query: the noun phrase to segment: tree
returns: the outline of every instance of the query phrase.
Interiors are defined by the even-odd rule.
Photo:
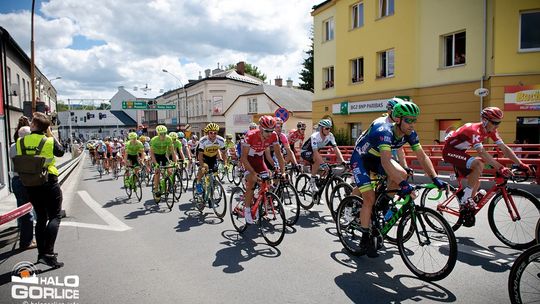
[[[58,101],[57,103],[57,107],[56,111],[59,112],[68,111],[68,105],[65,104],[64,101]]]
[[[305,52],[308,56],[304,61],[303,65],[304,67],[300,73],[300,79],[304,82],[300,84],[300,88],[304,90],[308,90],[312,92],[314,91],[314,53],[313,32],[313,28],[311,31],[311,39],[310,37],[311,42],[310,49]]]
[[[263,72],[259,70],[258,67],[248,63],[245,63],[245,73],[258,78],[262,80],[264,82],[267,78],[266,74],[262,73]],[[225,70],[236,69],[236,65],[234,64],[229,64]]]

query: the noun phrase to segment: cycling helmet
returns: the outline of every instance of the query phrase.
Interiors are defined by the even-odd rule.
[[[146,137],[143,135],[139,137],[139,140],[144,143],[145,141],[146,143]]]
[[[166,126],[162,125],[158,125],[156,128],[156,132],[161,135],[162,134],[166,134],[168,131]]]
[[[192,135],[191,139],[197,140],[198,138],[198,136],[194,134],[195,135]]]
[[[420,110],[418,106],[412,102],[404,101],[404,102],[396,104],[393,109],[392,113],[392,117],[395,118],[407,116],[416,117],[420,114]]]
[[[257,124],[253,122],[249,124],[249,129],[252,130],[257,128]]]
[[[170,132],[169,135],[172,139],[177,139],[178,137],[178,136],[176,132]]]
[[[276,125],[276,121],[274,117],[267,115],[263,116],[261,116],[259,120],[259,124],[263,129],[268,130],[272,130],[274,129]]]
[[[137,139],[137,134],[134,132],[130,132],[128,135],[128,139],[131,140]]]
[[[118,143],[123,143],[124,142],[122,138],[121,137],[118,141],[120,142]]]
[[[232,139],[233,138],[232,134],[226,134],[226,139]]]
[[[481,117],[490,120],[501,120],[503,117],[504,116],[502,111],[497,107],[485,107],[481,112]]]
[[[212,122],[208,124],[203,130],[206,134],[207,133],[210,131],[215,131],[215,132],[219,131],[220,127],[216,123],[212,123]]]
[[[114,140],[115,142],[119,140],[117,138],[113,138],[113,142]]]
[[[298,129],[306,126],[306,124],[304,122],[300,121],[297,123],[297,127]]]
[[[184,138],[185,136],[186,135],[182,132],[180,130],[177,134],[179,138]]]
[[[332,127],[332,123],[330,119],[321,119],[318,124],[318,126],[322,127],[326,127],[330,128]]]
[[[386,105],[387,110],[393,110],[393,109],[396,104],[404,102],[404,100],[400,98],[395,97],[387,101],[387,107]]]

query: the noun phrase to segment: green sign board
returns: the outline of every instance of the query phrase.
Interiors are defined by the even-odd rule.
[[[176,109],[176,105],[172,104],[163,105],[159,105],[153,104],[149,105],[147,101],[123,101],[122,104],[122,109],[144,110],[172,110]]]

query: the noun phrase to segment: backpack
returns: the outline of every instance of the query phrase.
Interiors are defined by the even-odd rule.
[[[13,157],[14,171],[18,173],[23,185],[27,187],[43,185],[48,179],[48,168],[44,166],[46,162],[46,157],[39,155],[47,139],[48,138],[44,136],[41,140],[33,155],[26,155],[27,150],[24,144],[24,138],[20,138],[20,147],[22,155],[17,155]]]

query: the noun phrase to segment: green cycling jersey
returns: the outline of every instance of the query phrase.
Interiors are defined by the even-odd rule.
[[[164,155],[173,144],[172,139],[170,136],[166,135],[164,139],[162,140],[159,135],[157,135],[152,138],[150,142],[151,149],[154,153],[155,154]]]
[[[138,140],[134,141],[136,142],[134,144],[130,139],[125,146],[126,153],[129,155],[138,155],[141,150],[145,151],[144,150],[144,145]]]

